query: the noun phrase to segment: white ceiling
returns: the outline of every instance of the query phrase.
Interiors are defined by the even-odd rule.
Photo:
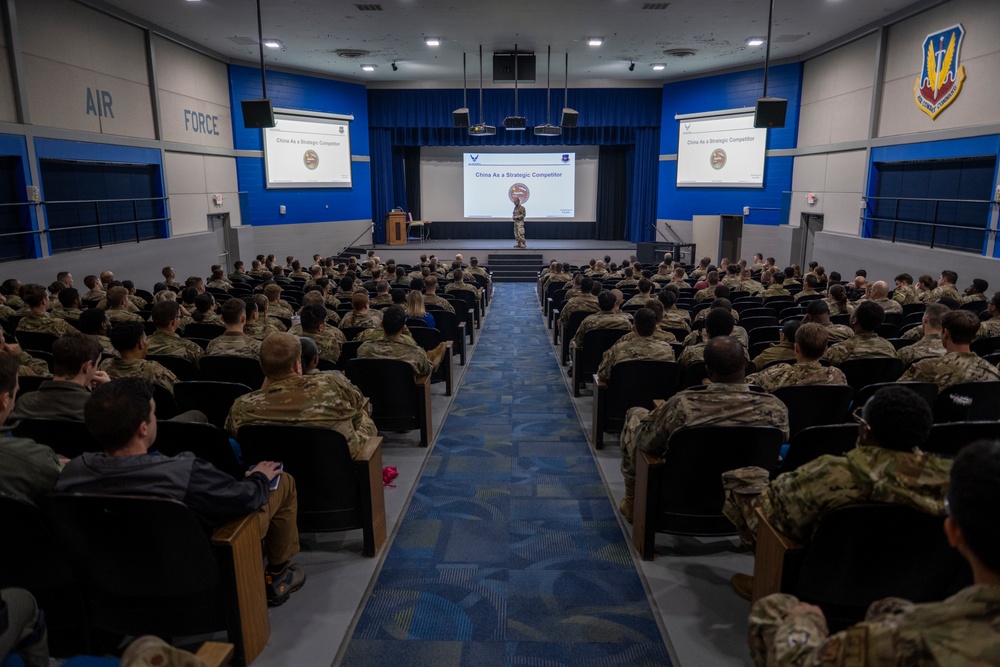
[[[469,53],[469,87],[478,85],[478,46],[484,46],[484,78],[490,82],[493,50],[534,50],[538,56],[538,81],[545,86],[545,48],[552,45],[554,86],[562,84],[564,54],[568,53],[570,80],[611,80],[648,85],[674,78],[764,63],[764,47],[746,47],[746,38],[767,34],[768,0],[674,0],[668,3],[645,3],[640,0],[380,0],[381,11],[361,11],[358,4],[344,0],[261,0],[264,37],[281,39],[283,50],[265,49],[265,64],[366,81],[462,81],[462,51]],[[254,62],[258,59],[255,0],[104,0],[108,4],[235,61]],[[771,56],[774,61],[798,57],[908,8],[937,3],[906,0],[775,0]],[[340,48],[368,51],[369,55],[348,59],[334,53]],[[585,37],[604,36],[603,47],[587,47]],[[424,36],[441,36],[441,47],[425,46]],[[664,53],[674,49],[694,51],[693,56],[677,57]],[[362,62],[378,66],[373,74],[360,71]],[[666,70],[654,73],[651,63],[666,62]],[[666,9],[643,9],[644,4],[667,4]],[[637,63],[634,72],[628,72],[629,61]]]

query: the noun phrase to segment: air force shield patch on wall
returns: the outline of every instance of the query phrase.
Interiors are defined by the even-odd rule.
[[[960,51],[964,30],[960,23],[939,32],[927,35],[922,47],[922,70],[914,85],[914,96],[917,106],[933,120],[960,94],[965,77],[964,67],[960,65]]]

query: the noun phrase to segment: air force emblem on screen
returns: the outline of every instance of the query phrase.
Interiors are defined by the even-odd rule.
[[[964,31],[960,23],[938,32],[927,35],[921,48],[921,72],[914,85],[914,96],[917,106],[933,120],[960,94],[965,77],[964,67],[960,65],[960,50]]]

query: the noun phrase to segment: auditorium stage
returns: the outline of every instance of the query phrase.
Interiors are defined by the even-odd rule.
[[[615,263],[636,253],[636,244],[628,241],[553,239],[528,240],[526,249],[513,248],[513,239],[502,240],[494,239],[439,240],[430,239],[425,241],[411,241],[406,245],[391,245],[383,244],[353,246],[359,248],[374,248],[382,261],[392,258],[401,263],[412,264],[417,262],[421,254],[435,255],[442,260],[451,260],[456,253],[462,253],[466,261],[472,256],[476,256],[482,264],[488,263],[487,257],[491,254],[512,254],[516,255],[535,254],[542,255],[545,262],[551,259],[579,265],[587,262],[592,258],[602,258],[608,254]]]

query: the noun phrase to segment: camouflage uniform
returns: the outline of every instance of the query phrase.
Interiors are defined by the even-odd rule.
[[[707,334],[704,327],[691,332],[683,341],[685,347],[700,343],[703,344],[708,341]],[[748,332],[742,327],[736,325],[730,335],[738,339],[743,344],[745,353],[748,346]],[[749,360],[748,354],[747,359]]]
[[[872,603],[865,620],[829,637],[826,622],[812,611],[789,612],[800,601],[788,594],[775,594],[762,599],[752,608],[749,621],[751,653],[756,664],[789,667],[816,665],[823,667],[940,667],[944,665],[1000,665],[1000,641],[996,632],[997,616],[1000,609],[1000,586],[979,584],[967,587],[942,602],[916,604],[896,598],[888,598]]]
[[[961,301],[962,304],[985,301],[987,301],[986,295],[982,293],[976,293],[968,295],[963,295]]]
[[[683,280],[679,281],[673,281],[669,282],[666,286],[674,285],[678,290],[682,289],[688,289],[692,286]]]
[[[339,325],[340,329],[353,328],[381,328],[382,316],[381,311],[375,310],[370,310],[365,313],[361,314],[352,311],[343,316]]]
[[[81,295],[81,301],[100,301],[106,298],[106,294],[103,290],[95,288]],[[20,307],[13,304],[12,301],[12,297],[8,297],[7,300],[8,304],[12,307]]]
[[[764,299],[776,296],[791,296],[791,293],[781,284],[773,283],[757,295]]]
[[[112,358],[106,359],[100,364],[99,369],[104,371],[113,379],[125,377],[139,377],[165,388],[173,394],[174,385],[180,381],[171,371],[156,362],[143,359],[133,359],[129,360]]]
[[[370,437],[377,435],[377,429],[365,409],[365,396],[340,373],[321,373],[307,376],[295,375],[272,382],[266,387],[241,396],[235,402],[226,420],[226,430],[236,436],[240,427],[246,424],[261,424],[296,425],[327,428],[338,431],[345,436],[352,455],[356,455]]]
[[[664,361],[676,361],[672,346],[669,343],[657,340],[655,336],[644,337],[632,332],[621,339],[605,352],[598,370],[598,377],[606,383],[610,378],[613,366],[621,362],[639,360]]]
[[[924,335],[923,326],[917,326],[909,329],[900,336],[899,337],[905,340],[911,340],[916,341],[921,339]]]
[[[739,276],[732,276],[728,275],[721,279],[720,283],[723,285],[728,287],[732,290],[736,290],[739,288],[740,280]]]
[[[896,351],[891,343],[873,333],[857,333],[854,337],[830,347],[824,355],[824,359],[828,360],[831,364],[836,365],[848,360],[875,358],[896,357]]]
[[[942,285],[934,289],[923,293],[920,298],[925,303],[931,303],[939,301],[943,297],[950,298],[959,303],[962,303],[962,296],[953,285]]]
[[[888,298],[881,298],[879,299],[870,299],[871,302],[877,304],[882,307],[883,311],[886,313],[895,313],[902,314],[903,310],[902,305],[896,301]]]
[[[151,355],[167,355],[185,358],[197,366],[199,361],[204,354],[203,349],[197,344],[192,341],[182,338],[175,333],[160,331],[156,331],[147,338],[148,349],[147,353]]]
[[[16,310],[5,304],[0,304],[0,320],[7,321],[10,316],[15,314]]]
[[[346,343],[346,338],[343,333],[339,329],[327,326],[322,332],[303,332],[298,335],[312,339],[316,344],[320,358],[335,363],[339,360],[343,345]]]
[[[231,284],[223,280],[213,280],[207,283],[206,288],[220,289],[228,293],[231,288]]]
[[[682,428],[700,426],[773,426],[779,428],[787,439],[789,433],[787,407],[775,397],[750,391],[746,384],[714,383],[702,390],[683,390],[652,411],[639,407],[630,409],[626,416],[626,424],[621,437],[622,462],[621,469],[626,481],[635,479],[636,449],[655,455],[662,455],[666,450],[670,434]]]
[[[46,361],[41,359],[36,359],[26,352],[21,351],[17,358],[21,365],[19,369],[18,375],[27,376],[38,376],[47,377],[52,376]]]
[[[206,356],[233,356],[246,357],[259,360],[261,342],[242,333],[231,332],[227,331],[220,336],[213,339],[208,343],[206,350]]]
[[[944,515],[944,498],[947,491],[952,459],[921,452],[903,452],[869,446],[859,446],[840,456],[824,455],[778,477],[762,487],[757,484],[767,480],[767,472],[761,468],[744,468],[725,473],[722,480],[727,493],[722,512],[736,525],[744,545],[753,547],[756,541],[757,523],[756,508],[760,508],[770,524],[793,539],[805,543],[810,540],[815,527],[823,513],[846,505],[868,502],[899,503],[935,516]],[[756,474],[758,482],[745,483]]]
[[[106,312],[108,320],[112,323],[121,322],[144,322],[143,318],[139,315],[124,309],[108,309]]]
[[[848,302],[843,310],[838,303],[830,299],[826,300],[830,311],[830,315],[833,316],[843,314],[852,314],[854,310],[854,306],[849,303]]]
[[[404,361],[413,367],[415,379],[431,374],[432,367],[426,352],[420,347],[383,338],[380,340],[365,342],[358,348],[357,358],[384,359]]]
[[[265,319],[265,324],[270,326],[280,332],[285,332],[288,327],[280,320],[273,316],[269,312]]]
[[[830,346],[854,337],[855,333],[853,329],[846,325],[829,323],[829,324],[822,325],[827,335]]]
[[[912,286],[906,285],[904,286],[897,286],[892,297],[893,300],[902,305],[920,303],[919,295],[915,289]]]
[[[262,322],[258,320],[257,322],[244,324],[244,333],[252,338],[259,341],[263,341],[264,338],[271,333],[278,332],[281,330],[269,322]]]
[[[664,312],[664,316],[659,325],[664,328],[677,329],[685,329],[690,332],[691,328],[690,314],[685,310],[673,308]]]
[[[436,294],[424,294],[424,300],[425,304],[435,305],[440,307],[447,312],[455,313],[455,310],[451,303],[446,299]]]
[[[639,280],[633,277],[634,278],[626,278],[616,283],[615,287],[619,289],[626,288],[633,288],[638,285]]]
[[[282,317],[289,318],[293,317],[294,313],[290,305],[286,302],[280,299],[276,301],[268,303],[267,310],[268,315],[275,317]]]
[[[125,301],[122,307],[125,310],[130,313],[137,314],[141,311],[141,307],[131,300],[131,295]],[[108,305],[107,300],[102,296],[101,300],[98,302],[97,307],[102,310],[108,310]]]
[[[787,386],[824,385],[848,385],[846,377],[840,369],[821,365],[817,360],[793,364],[778,364],[747,377],[748,383],[758,385],[766,391],[772,392],[776,389]]]
[[[981,323],[980,328],[976,335],[976,339],[983,337],[987,337],[1000,336],[1000,316],[995,316]]]
[[[445,286],[444,290],[445,294],[457,291],[466,291],[474,294],[477,301],[481,298],[481,291],[479,287],[474,285],[463,282],[461,283],[452,282]]]
[[[713,308],[705,308],[700,311],[694,316],[693,323],[696,324],[702,320],[706,319],[708,314]],[[739,320],[739,313],[734,310],[730,311],[734,319],[734,322],[738,324]]]
[[[60,336],[77,331],[76,329],[66,321],[55,317],[47,313],[39,313],[29,312],[20,319],[16,328],[16,332],[45,333]]]
[[[908,368],[912,364],[923,359],[943,356],[947,352],[942,343],[940,334],[927,334],[915,343],[902,348],[897,351],[897,357],[904,363],[904,368]]]
[[[651,294],[637,294],[623,303],[623,307],[626,306],[631,306],[638,305],[645,308],[646,303],[649,299],[654,298]]]
[[[382,294],[378,295],[371,300],[370,305],[374,307],[377,306],[391,306],[393,303],[392,294]]]
[[[694,300],[698,303],[707,299],[714,300],[715,298],[715,290],[716,286],[713,285],[700,290],[694,294]]]
[[[780,360],[790,361],[796,359],[794,348],[794,343],[786,341],[773,344],[762,352],[752,360],[758,371],[763,370],[767,364]]]
[[[120,358],[120,353],[116,350],[115,350],[108,337],[103,335],[88,335],[97,341],[101,347],[101,351],[103,355],[109,355],[116,358]]]
[[[559,324],[564,327],[568,324],[572,313],[577,312],[581,312],[596,313],[600,311],[597,297],[589,294],[570,299],[560,313],[559,320]]]
[[[81,309],[73,308],[60,308],[52,311],[51,315],[60,319],[66,320],[67,322],[78,321],[82,313]]]
[[[809,296],[814,296],[820,294],[815,290],[801,290],[793,296],[794,301],[798,302],[801,298]]]
[[[600,312],[589,315],[581,322],[571,342],[571,348],[582,349],[583,341],[585,334],[590,331],[602,329],[625,330],[629,330],[632,326],[632,322],[629,316],[620,312],[610,311],[608,312]]]
[[[956,384],[970,382],[979,382],[1000,381],[1000,371],[974,353],[970,352],[956,352],[948,352],[940,357],[926,359],[916,362],[900,377],[899,381],[931,382],[938,386],[939,392]]]
[[[678,342],[676,338],[672,333],[656,328],[650,336],[653,340],[666,343],[673,343]],[[634,331],[629,331],[616,342],[628,341],[636,339],[640,337],[639,334]]]
[[[373,329],[366,329],[360,332],[354,339],[355,342],[379,341],[385,339],[384,330],[380,327]],[[417,346],[417,343],[410,333],[405,330],[401,333],[401,342],[407,345]]]

